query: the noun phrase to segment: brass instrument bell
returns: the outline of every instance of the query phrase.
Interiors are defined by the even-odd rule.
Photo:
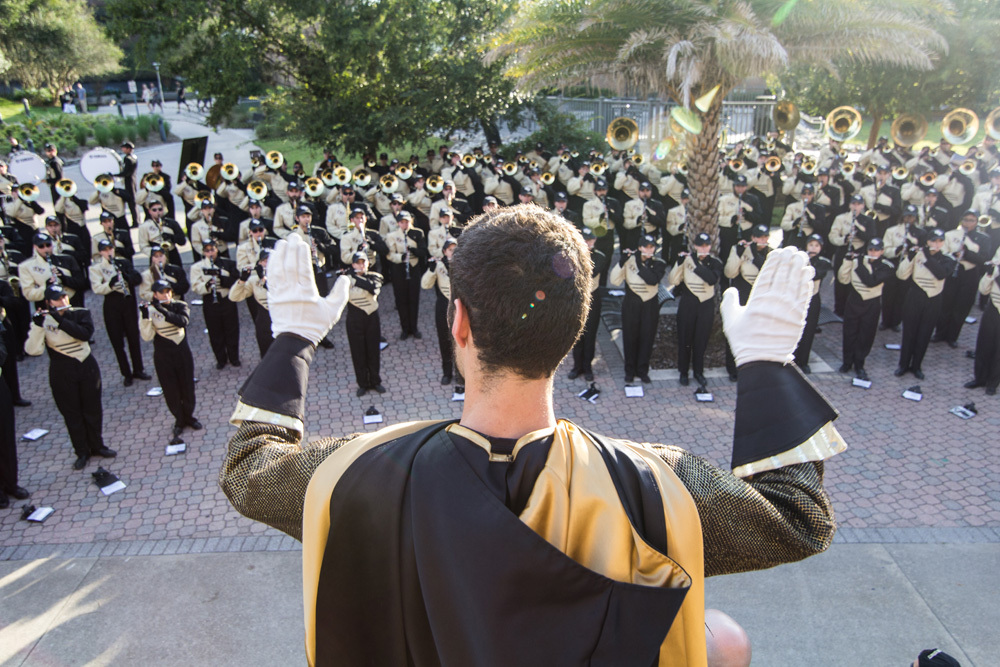
[[[832,139],[841,142],[847,141],[856,136],[861,131],[862,123],[862,117],[859,111],[853,107],[849,106],[842,106],[836,108],[829,113],[826,119],[826,123],[827,135]]]
[[[393,174],[389,173],[382,176],[379,180],[379,186],[383,193],[388,194],[395,192],[398,188],[399,183],[397,177]]]
[[[38,198],[40,194],[40,190],[37,185],[30,183],[26,183],[17,188],[18,195],[24,202],[35,202]],[[112,180],[112,188],[113,186],[113,178]]]
[[[788,100],[782,100],[776,104],[772,113],[772,119],[778,132],[785,132],[790,131],[796,128],[800,121],[800,113],[795,103]],[[773,147],[768,150],[774,150]]]
[[[362,188],[367,187],[371,182],[371,174],[367,170],[359,169],[353,173],[354,186]]]
[[[970,142],[978,132],[979,126],[978,116],[972,111],[964,108],[959,108],[948,113],[942,121],[941,132],[944,139],[953,145],[963,145]]]
[[[268,151],[265,156],[265,163],[270,169],[277,170],[284,164],[284,157],[280,151]]]
[[[247,192],[249,196],[260,202],[262,202],[267,197],[268,191],[267,185],[262,181],[258,180],[254,180],[247,185]]]
[[[444,180],[439,174],[432,174],[426,181],[426,186],[427,191],[436,194],[442,192],[444,185]]]
[[[606,139],[611,148],[618,151],[630,149],[638,142],[639,134],[639,128],[636,121],[627,117],[617,117],[609,123],[606,133]]]
[[[320,178],[313,176],[304,180],[304,190],[307,195],[314,198],[318,198],[322,196],[325,190],[323,182]]]
[[[114,188],[114,177],[109,174],[103,174],[95,178],[94,185],[97,190],[102,193],[110,193]]]
[[[192,162],[185,167],[184,172],[186,177],[191,180],[200,181],[205,177],[205,169],[200,163]]]
[[[471,154],[465,154],[461,157],[460,161],[463,167],[467,168],[471,168],[475,166],[477,162],[475,155]]]
[[[334,166],[332,173],[335,181],[335,185],[343,186],[351,182],[352,178],[352,173],[350,169],[342,165]]]
[[[898,116],[892,123],[890,134],[894,143],[898,146],[911,146],[922,140],[926,136],[928,129],[928,122],[924,117],[916,114],[908,113]]]
[[[63,178],[56,183],[55,188],[58,194],[63,197],[70,198],[76,195],[78,188],[75,182],[71,179]]]
[[[545,185],[552,185],[555,181],[555,177],[552,173],[548,172],[543,172],[540,177],[541,182]]]

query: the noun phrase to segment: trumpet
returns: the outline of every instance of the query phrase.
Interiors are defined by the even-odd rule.
[[[321,197],[325,190],[325,187],[322,180],[317,177],[308,177],[304,183],[304,189],[306,194],[311,197],[316,198]]]
[[[94,186],[102,194],[110,193],[114,188],[114,177],[108,174],[103,174],[94,179]]]
[[[161,191],[165,186],[165,180],[161,175],[153,173],[145,175],[142,181],[142,185],[147,191],[156,193]]]
[[[351,182],[352,178],[352,173],[350,169],[342,165],[334,166],[333,172],[333,176],[337,185],[345,185]]]
[[[475,166],[477,161],[475,155],[469,153],[462,155],[460,161],[463,167],[467,168],[471,168]]]
[[[513,162],[505,162],[502,167],[502,171],[505,175],[509,176],[513,176],[517,172],[518,168],[517,164]]]
[[[371,175],[368,171],[359,169],[360,170],[355,171],[353,177],[355,186],[363,188],[369,185],[371,181]]]
[[[595,176],[602,176],[605,172],[607,167],[606,163],[600,162],[595,162],[591,167],[590,172]]]
[[[555,177],[552,173],[548,172],[543,172],[540,177],[541,182],[545,185],[552,185],[555,181]]]
[[[229,162],[222,165],[220,172],[222,178],[227,181],[235,181],[240,175],[240,171],[235,164]]]
[[[382,176],[379,180],[379,186],[383,193],[390,194],[397,190],[399,185],[397,177],[390,173]]]
[[[909,174],[909,170],[904,166],[899,166],[892,169],[892,176],[894,180],[903,181],[907,178]]]
[[[192,162],[185,166],[184,172],[186,177],[191,180],[200,181],[205,177],[205,169],[200,163]]]
[[[436,194],[442,192],[444,185],[444,180],[439,174],[433,174],[426,180],[426,189],[430,192]]]
[[[284,162],[284,157],[282,153],[276,150],[267,152],[265,156],[265,163],[267,167],[273,170],[277,170],[280,169]]]
[[[801,173],[808,175],[811,175],[815,173],[817,169],[817,164],[815,160],[811,159],[806,159],[802,164],[800,168]]]
[[[782,160],[777,156],[770,156],[765,160],[764,165],[764,169],[769,172],[772,173],[778,172],[783,166]]]
[[[936,173],[932,171],[928,171],[921,175],[919,179],[920,184],[927,188],[932,187],[935,183],[937,179]]]
[[[249,196],[258,201],[262,201],[267,197],[268,191],[267,185],[262,181],[258,180],[254,180],[247,185],[247,192]]]
[[[58,194],[63,197],[68,198],[75,196],[78,190],[76,183],[73,180],[64,178],[59,180],[56,184],[55,188]]]
[[[973,174],[977,169],[977,165],[975,160],[969,159],[963,162],[960,166],[958,170],[962,175],[969,176]]]
[[[410,179],[413,174],[413,169],[407,164],[401,164],[396,167],[395,172],[396,177],[400,179],[405,181]]]
[[[864,175],[871,178],[877,174],[878,169],[877,165],[873,164],[870,164],[865,168]]]

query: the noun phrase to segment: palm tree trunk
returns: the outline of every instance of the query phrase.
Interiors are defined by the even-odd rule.
[[[699,135],[692,136],[689,144],[688,161],[688,184],[691,194],[688,231],[689,240],[699,233],[708,233],[717,248],[719,191],[718,184],[719,167],[718,162],[720,115],[724,95],[718,94],[708,112],[702,116],[703,129]]]
[[[877,108],[873,110],[873,118],[867,141],[867,147],[869,150],[875,147],[881,129],[883,117],[881,109]]]

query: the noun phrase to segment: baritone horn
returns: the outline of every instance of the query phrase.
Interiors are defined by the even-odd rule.
[[[977,133],[979,128],[979,120],[977,115],[969,109],[959,108],[948,113],[942,121],[941,132],[944,139],[953,145],[963,145],[969,143]]]
[[[541,174],[540,178],[541,182],[545,185],[552,185],[555,181],[555,176],[551,173],[546,171]]]
[[[114,177],[109,174],[102,174],[95,179],[94,184],[95,188],[101,193],[110,193],[114,188]]]
[[[627,117],[617,117],[610,122],[607,128],[606,135],[607,142],[612,149],[619,151],[630,149],[638,142],[639,134],[639,128],[636,121]]]
[[[185,176],[189,179],[195,181],[201,181],[205,175],[204,167],[199,163],[191,162],[184,169]]]
[[[892,123],[890,134],[894,143],[899,146],[911,146],[922,140],[926,136],[928,129],[928,122],[924,117],[916,114],[908,113],[898,116]]]
[[[394,174],[388,173],[379,178],[379,186],[383,193],[390,194],[396,191],[399,185],[397,177]]]
[[[396,167],[395,172],[395,176],[404,181],[409,180],[413,174],[413,169],[407,164],[401,164]]]
[[[344,186],[352,181],[352,173],[350,169],[341,165],[335,167],[333,170],[333,176],[336,185]]]
[[[477,158],[472,154],[467,154],[461,155],[461,163],[463,167],[467,168],[471,168],[475,166],[477,162]]]
[[[247,185],[247,194],[252,198],[260,202],[261,202],[267,197],[268,191],[267,185],[262,181],[258,180],[254,180]]]
[[[220,176],[227,181],[234,181],[239,177],[240,171],[234,163],[229,162],[222,165],[220,172]]]
[[[518,167],[515,162],[505,162],[501,168],[503,173],[508,176],[513,176],[517,171]]]
[[[782,100],[776,104],[772,115],[772,119],[778,132],[787,132],[796,128],[800,121],[800,113],[795,103],[788,100]]]
[[[357,187],[363,188],[368,186],[371,181],[371,174],[367,170],[360,169],[355,171],[353,176],[354,184]]]
[[[836,108],[830,112],[826,119],[826,125],[827,135],[832,139],[841,142],[848,141],[860,133],[862,125],[862,117],[859,111],[853,107],[849,106],[842,106]]]
[[[782,160],[777,156],[770,156],[765,160],[764,165],[764,169],[769,172],[772,173],[778,172],[783,166]]]
[[[630,158],[631,162],[636,166],[640,166],[644,163],[645,159],[641,153],[637,153]]]
[[[265,156],[265,163],[270,169],[275,170],[280,169],[284,162],[284,158],[282,153],[276,150],[267,152]]]
[[[977,164],[975,160],[971,159],[966,159],[960,166],[958,170],[962,175],[969,176],[976,172],[977,168]]]
[[[304,190],[307,195],[314,198],[318,198],[321,197],[325,190],[324,182],[319,178],[314,176],[306,179],[304,183]]]
[[[74,180],[63,178],[56,183],[55,188],[59,195],[66,198],[71,198],[76,195],[78,188]]]
[[[977,223],[978,227],[985,229],[992,225],[992,220],[991,216],[987,215],[981,215],[978,219]]]
[[[18,195],[23,201],[31,203],[36,201],[40,194],[40,190],[37,185],[30,183],[26,183],[17,188]]]
[[[808,175],[814,174],[817,170],[817,165],[816,161],[810,158],[805,160],[801,165],[799,169],[801,173]]]
[[[332,169],[324,169],[319,175],[319,177],[323,182],[326,187],[332,188],[340,184],[334,174]]]
[[[591,167],[590,172],[595,176],[601,176],[605,173],[606,169],[606,164],[602,162],[595,162]]]
[[[165,185],[165,180],[160,174],[150,173],[143,177],[142,182],[142,187],[150,192],[157,193],[161,191]]]
[[[905,181],[909,174],[909,170],[904,166],[898,166],[893,168],[891,173],[894,180],[899,181]]]
[[[436,194],[442,192],[444,185],[444,180],[439,174],[432,174],[427,180],[425,186],[428,192]]]
[[[937,179],[936,173],[932,171],[928,171],[920,176],[919,181],[921,185],[928,188],[933,187]]]

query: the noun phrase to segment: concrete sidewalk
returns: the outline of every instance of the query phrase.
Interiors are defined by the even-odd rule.
[[[30,667],[57,665],[277,665],[304,664],[300,563],[298,551],[54,559],[0,562],[0,664]],[[994,597],[1000,578],[994,566],[1000,556],[1000,545],[836,545],[817,558],[767,571],[709,579],[706,605],[726,611],[746,628],[754,645],[754,666],[905,666],[924,648],[939,647],[956,657],[964,667],[996,665],[1000,650],[997,608]]]

